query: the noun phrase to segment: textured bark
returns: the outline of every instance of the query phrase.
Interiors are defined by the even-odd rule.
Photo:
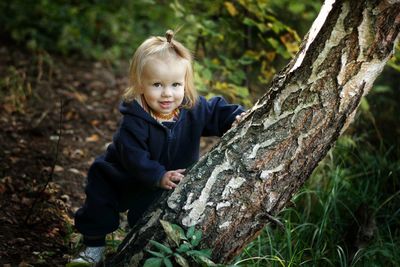
[[[143,249],[147,247],[150,239],[162,242],[166,238],[158,219],[179,224],[186,227],[194,225],[203,231],[202,247],[212,249],[212,259],[218,262],[226,263],[239,253],[285,205],[298,190],[330,148],[351,119],[361,99],[368,91],[390,57],[399,38],[400,22],[400,0],[327,0],[314,24],[305,38],[299,53],[273,81],[268,91],[254,106],[239,125],[226,133],[218,144],[191,169],[177,188],[151,209],[139,224],[135,226],[122,243],[116,255],[106,261],[108,266],[136,266],[143,256]]]

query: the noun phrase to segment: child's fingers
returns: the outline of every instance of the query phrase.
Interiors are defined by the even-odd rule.
[[[233,123],[232,122],[232,127],[236,127],[239,123],[241,120],[242,122],[242,120],[246,114],[246,112],[242,112],[241,114],[235,116],[235,119]]]
[[[242,113],[236,116],[235,119],[235,120],[239,122],[242,118],[243,120],[243,118],[246,114],[247,113],[243,112]]]
[[[170,181],[167,183],[167,185],[168,189],[172,189],[177,187],[178,186],[174,183]]]
[[[174,182],[180,182],[181,180],[184,176],[181,174],[177,174],[173,176],[171,176],[170,180]]]
[[[176,188],[178,183],[184,178],[184,175],[181,173],[185,171],[185,169],[177,169],[179,170],[170,171],[169,170],[165,176],[164,175],[165,179],[162,183],[162,188],[169,190]]]
[[[174,181],[179,181],[184,178],[184,174],[183,176],[182,171],[185,171],[183,170],[175,170],[177,171],[173,171],[170,176],[170,179]]]
[[[172,188],[172,186],[171,186],[169,181],[164,182],[161,186],[161,188],[168,190],[171,190]]]
[[[171,181],[180,181],[184,176],[183,174],[173,171],[172,170],[166,178]]]
[[[176,172],[175,172],[173,176],[174,177],[183,178],[184,176],[184,174]]]

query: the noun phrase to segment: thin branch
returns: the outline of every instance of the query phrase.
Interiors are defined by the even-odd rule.
[[[55,158],[48,178],[45,184],[41,190],[40,191],[37,197],[33,203],[24,221],[24,225],[28,225],[27,224],[34,211],[34,209],[41,197],[47,188],[49,184],[53,179],[54,172],[56,164],[58,159],[60,143],[61,139],[62,129],[62,124],[63,104],[64,106],[62,99],[60,101],[60,108],[59,125],[59,129],[58,140],[56,146]]]

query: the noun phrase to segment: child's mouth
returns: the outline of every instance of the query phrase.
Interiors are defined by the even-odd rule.
[[[169,108],[172,104],[172,101],[161,101],[163,102],[159,102],[161,107],[164,109],[165,109]]]

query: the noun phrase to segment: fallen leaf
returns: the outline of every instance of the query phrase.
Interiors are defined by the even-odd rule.
[[[60,229],[56,227],[52,229],[45,235],[49,237],[54,237],[58,234],[59,230]]]
[[[88,86],[88,88],[92,89],[94,91],[105,87],[106,86],[103,82],[99,81],[95,81],[91,82]]]
[[[55,172],[63,172],[64,170],[64,168],[58,165],[56,165],[54,169]]]
[[[77,169],[73,168],[68,169],[69,172],[83,176],[86,176],[86,173]]]
[[[57,135],[53,135],[49,137],[51,141],[58,141],[59,140],[59,136]]]
[[[100,122],[99,120],[94,120],[90,121],[90,124],[93,126],[97,126],[101,123]]]
[[[16,110],[14,105],[6,103],[7,104],[3,104],[3,108],[6,112],[10,114],[14,112]]]
[[[99,137],[97,134],[95,134],[91,135],[92,136],[86,138],[86,142],[95,142],[99,141],[100,138]]]
[[[9,159],[10,159],[12,164],[13,164],[17,163],[20,159],[19,158],[10,156]]]
[[[32,204],[33,200],[31,198],[23,197],[22,196],[21,203],[27,206],[30,206]]]
[[[20,201],[20,199],[17,194],[13,194],[11,197],[11,200],[17,203],[21,202]]]
[[[0,194],[3,194],[6,190],[6,186],[5,185],[1,183],[0,186]]]
[[[78,149],[74,150],[71,154],[71,158],[74,159],[78,159],[84,157],[85,155],[84,151],[80,149]]]
[[[69,202],[70,201],[70,197],[66,194],[65,194],[61,196],[60,195],[60,199],[65,202]]]
[[[45,166],[41,168],[43,169],[40,171],[44,172],[48,172],[48,174],[51,170],[51,167],[49,166]]]
[[[65,114],[65,119],[68,121],[73,119],[77,119],[77,117],[78,117],[76,112],[74,111],[68,111],[66,115]]]
[[[77,100],[82,103],[86,102],[87,98],[88,98],[87,95],[86,95],[82,93],[74,92],[73,95],[73,97]]]
[[[11,176],[7,176],[3,178],[2,181],[4,184],[5,185],[9,188],[9,190],[13,192],[15,190],[13,184],[13,180]]]

